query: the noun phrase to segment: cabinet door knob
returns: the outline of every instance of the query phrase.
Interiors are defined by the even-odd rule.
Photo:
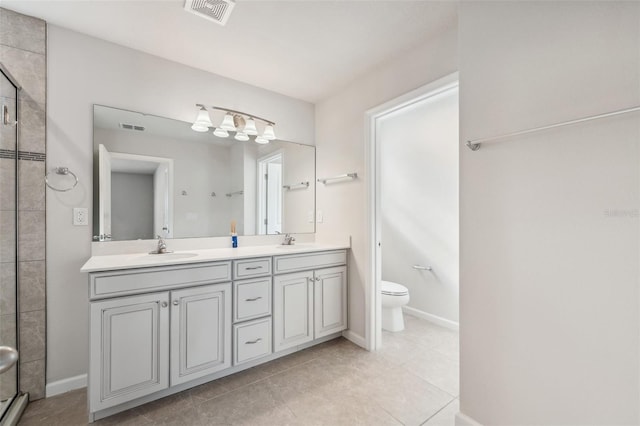
[[[164,309],[165,308],[168,306],[168,302],[164,301],[161,303],[161,305]]]
[[[173,305],[176,306],[180,305],[179,304],[179,302],[177,299],[173,301]]]
[[[321,278],[320,277],[316,277],[315,280],[316,281],[321,281]]]

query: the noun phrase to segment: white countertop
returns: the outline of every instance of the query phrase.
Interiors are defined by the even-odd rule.
[[[93,256],[81,267],[81,272],[90,272],[137,268],[173,265],[177,265],[255,257],[270,256],[343,249],[350,248],[345,244],[334,244],[302,243],[290,246],[270,245],[264,245],[233,248],[223,248],[188,250],[175,251],[171,254],[159,254],[137,253]]]

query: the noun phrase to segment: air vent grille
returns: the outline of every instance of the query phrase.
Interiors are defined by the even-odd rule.
[[[184,8],[187,11],[222,25],[226,24],[235,5],[235,1],[231,0],[186,0]]]
[[[122,129],[140,131],[144,131],[145,129],[145,127],[137,125],[123,123],[119,123],[119,125]]]

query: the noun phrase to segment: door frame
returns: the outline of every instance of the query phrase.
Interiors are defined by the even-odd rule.
[[[279,149],[257,159],[257,229],[257,235],[268,235],[268,225],[265,225],[264,220],[268,214],[268,208],[266,203],[268,203],[268,191],[264,176],[266,173],[267,164],[273,160],[279,158],[281,163],[281,181],[284,174],[285,154],[284,149]],[[283,198],[281,195],[280,200],[280,206],[279,206],[282,218],[283,206]],[[281,223],[283,229],[285,223]],[[283,191],[281,187],[279,191]]]
[[[381,178],[380,174],[381,164],[380,160],[379,121],[388,114],[415,104],[460,85],[458,72],[454,72],[371,109],[365,112],[365,175],[370,177],[367,183],[367,230],[366,234],[367,262],[365,281],[370,284],[365,286],[365,329],[366,349],[372,351],[379,349],[382,343],[380,282],[381,278],[381,260],[380,237],[381,232],[380,215],[380,196]]]

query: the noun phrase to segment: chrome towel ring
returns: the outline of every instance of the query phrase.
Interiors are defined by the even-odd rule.
[[[51,185],[49,178],[50,172],[45,175],[45,182],[48,187],[55,191],[62,192],[66,192],[71,190],[77,186],[78,182],[78,178],[75,173],[71,171],[66,167],[56,167],[52,170],[58,175],[62,175],[64,176],[71,175],[74,179],[74,183],[70,187],[66,188],[57,188]]]

